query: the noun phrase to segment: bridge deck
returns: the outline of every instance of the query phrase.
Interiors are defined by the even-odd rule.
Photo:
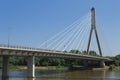
[[[98,56],[83,55],[81,54],[75,54],[67,52],[59,51],[49,50],[34,48],[26,47],[14,46],[0,45],[0,55],[4,56],[2,55],[16,56],[32,56],[47,57],[54,57],[59,58],[57,57],[62,58],[75,58],[79,59],[92,60],[96,60],[101,61],[102,60],[107,61],[111,61],[111,59]]]

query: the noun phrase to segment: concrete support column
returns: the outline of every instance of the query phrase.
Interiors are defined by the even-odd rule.
[[[100,62],[100,66],[103,68],[105,68],[105,62],[103,60]]]
[[[3,56],[2,69],[2,77],[5,78],[9,77],[9,56]]]
[[[30,56],[28,57],[27,58],[27,76],[31,78],[35,77],[35,67],[34,56]]]

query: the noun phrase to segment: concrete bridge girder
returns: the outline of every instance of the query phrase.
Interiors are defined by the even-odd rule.
[[[9,51],[8,50],[4,50],[3,52],[2,50],[2,54],[7,55],[9,55]]]
[[[27,55],[29,53],[27,52],[23,52],[23,55]]]

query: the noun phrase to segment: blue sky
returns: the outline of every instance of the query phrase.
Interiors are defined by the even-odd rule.
[[[33,47],[37,47],[42,43],[56,34],[67,27],[69,25],[79,18],[83,16],[90,11],[91,7],[93,7],[93,5],[96,9],[96,14],[98,22],[103,31],[105,35],[105,37],[109,45],[109,46],[113,53],[109,54],[111,55],[115,55],[120,53],[120,47],[119,43],[120,39],[120,14],[120,0],[0,0],[0,43],[3,44],[7,44],[8,42],[8,33],[10,37],[10,44],[15,45],[29,46]]]

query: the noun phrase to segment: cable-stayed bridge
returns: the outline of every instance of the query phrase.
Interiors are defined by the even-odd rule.
[[[35,56],[44,57],[61,58],[71,58],[87,60],[99,61],[101,65],[101,67],[105,67],[105,61],[112,61],[108,58],[105,58],[101,55],[103,54],[102,51],[101,44],[99,39],[96,25],[95,14],[95,10],[96,9],[92,8],[90,13],[83,17],[81,21],[79,20],[78,20],[69,26],[61,32],[57,34],[49,40],[46,41],[42,44],[41,44],[40,48],[20,47],[22,46],[3,45],[0,45],[0,54],[3,58],[3,63],[2,76],[4,77],[8,76],[9,73],[8,72],[9,66],[8,68],[9,58],[11,56],[22,56],[27,57],[28,71],[28,77],[33,77],[35,76],[35,72],[34,67],[35,66],[34,62],[34,58]],[[95,33],[94,36],[96,40],[96,44],[95,48],[98,48],[96,49],[98,50],[93,52],[97,52],[93,55],[90,54],[92,37],[93,33]],[[86,45],[86,46],[83,45],[87,44]],[[84,54],[83,52],[84,50]],[[87,34],[88,33],[90,34]]]

